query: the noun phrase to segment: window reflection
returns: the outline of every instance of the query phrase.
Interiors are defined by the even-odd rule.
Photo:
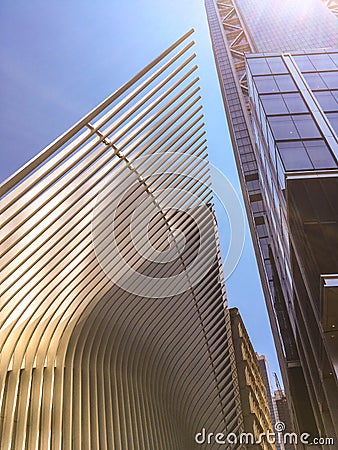
[[[278,94],[274,95],[263,95],[261,96],[261,100],[263,104],[265,112],[267,115],[274,114],[283,114],[288,113],[288,110],[281,94]]]
[[[256,58],[254,59],[248,59],[248,64],[250,68],[251,73],[254,75],[259,75],[270,74],[271,72],[270,68],[265,58]]]
[[[310,71],[314,71],[315,69],[313,65],[307,55],[298,55],[293,57],[297,65],[302,72]]]
[[[282,73],[280,74],[286,73],[288,72],[284,63],[281,57],[267,57],[266,60],[270,68],[272,73],[277,74]]]
[[[321,136],[319,130],[310,114],[298,114],[300,115],[284,116],[273,116],[268,118],[268,120],[272,129],[274,137],[277,140],[295,139],[310,138],[316,138]]]
[[[304,77],[309,86],[312,90],[325,89],[338,89],[338,71],[333,71],[331,72],[310,73],[304,74]]]
[[[338,73],[337,71],[335,72],[322,72],[321,75],[322,78],[326,84],[326,86],[330,89],[338,89]]]
[[[290,75],[275,75],[274,78],[278,86],[280,91],[286,92],[291,91],[297,91],[295,84]]]
[[[295,113],[308,112],[308,109],[304,101],[299,93],[291,93],[289,94],[284,94],[283,97],[287,106],[289,112],[291,113]]]
[[[311,115],[307,114],[308,115],[298,115],[292,116],[293,122],[294,122],[299,134],[300,138],[313,138],[320,137],[320,133]]]
[[[329,150],[327,146],[323,140],[317,140],[313,141],[303,141],[304,145],[315,168],[320,169],[324,169],[335,168],[336,166],[334,159]]]
[[[268,115],[280,114],[308,112],[307,106],[299,93],[290,93],[288,94],[281,94],[261,95],[260,97],[264,107],[265,113]]]
[[[337,53],[332,53],[331,52],[330,57],[334,63],[337,69],[338,67],[338,53],[336,52]]]
[[[338,111],[338,100],[337,102],[338,95],[338,91],[335,91],[335,95],[333,92],[325,91],[321,91],[319,92],[315,92],[314,94],[318,101],[321,107],[325,112],[328,111]]]
[[[308,74],[304,74],[304,77],[310,88],[310,89],[314,90],[319,89],[326,89],[326,85],[323,80],[318,73],[310,73]]]
[[[266,76],[255,76],[254,79],[259,94],[263,93],[286,92],[294,92],[298,90],[295,84],[290,75],[286,75],[282,75]]]
[[[281,142],[277,144],[278,149],[283,163],[286,171],[299,170],[308,170],[313,168],[309,157],[302,143],[303,142]]]
[[[277,85],[274,79],[274,77],[270,76],[261,76],[259,77],[254,77],[254,79],[258,92],[261,93],[278,92],[279,90]]]
[[[277,142],[277,148],[286,171],[300,170],[323,169],[336,168],[336,163],[326,144],[323,140],[305,140],[303,141],[299,141]]]
[[[320,71],[321,70],[332,70],[336,69],[336,67],[333,61],[328,54],[322,53],[323,54],[318,54],[310,55],[309,58],[314,66],[316,70]]]
[[[276,140],[297,139],[300,137],[298,133],[297,129],[290,116],[275,117],[273,116],[268,119],[272,130],[273,135]]]
[[[338,136],[338,113],[328,113],[327,116],[330,122],[330,123],[334,130],[337,136]]]

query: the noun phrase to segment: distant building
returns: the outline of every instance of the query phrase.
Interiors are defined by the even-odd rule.
[[[252,433],[255,439],[255,442],[259,441],[259,437],[261,433],[274,432],[273,428],[266,386],[255,351],[254,350],[242,319],[237,308],[231,308],[230,311],[232,337],[236,362],[242,412],[244,421],[244,431],[247,433]],[[264,440],[261,444],[247,444],[247,450],[256,450],[260,448],[266,450],[275,450],[275,445]]]
[[[291,433],[294,431],[293,428],[285,394],[280,388],[274,392],[273,399],[274,413],[275,419],[277,424],[281,422],[285,428],[281,433],[281,435],[287,433]],[[297,448],[295,444],[291,442],[281,439],[281,441],[278,445],[281,450],[294,450]]]
[[[271,386],[270,373],[268,365],[268,361],[264,355],[257,355],[258,362],[263,376],[267,393],[269,408],[272,421],[273,429],[276,422],[275,413],[271,391]],[[280,446],[276,442],[276,450],[280,450]]]

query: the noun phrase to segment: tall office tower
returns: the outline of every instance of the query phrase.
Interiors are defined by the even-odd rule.
[[[1,188],[3,258],[0,342],[0,430],[2,450],[17,449],[135,449],[185,450],[202,448],[195,440],[196,433],[204,427],[211,431],[242,432],[243,428],[230,328],[212,207],[212,199],[194,54],[188,33],[4,183]],[[214,443],[207,448],[220,447]]]
[[[261,434],[273,433],[273,427],[268,397],[265,382],[256,354],[254,350],[242,319],[237,308],[230,308],[230,314],[232,337],[235,354],[241,403],[241,405],[244,421],[244,428],[246,433],[250,433],[254,440],[247,442],[247,450],[255,450],[259,449],[266,450],[272,450],[276,448],[274,444],[265,438],[259,444]]]
[[[337,311],[337,255],[334,251],[337,241],[337,212],[335,206],[337,195],[337,136],[334,130],[337,118],[337,61],[335,53],[331,49],[337,45],[337,19],[321,0],[295,1],[205,0],[213,48],[236,162],[268,312],[287,395],[297,430],[311,433],[315,436],[337,436],[337,347],[336,343]]]

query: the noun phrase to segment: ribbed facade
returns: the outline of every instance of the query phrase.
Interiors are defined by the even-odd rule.
[[[215,224],[211,204],[212,200],[196,68],[188,33],[2,185],[2,270],[0,389],[1,449],[103,449],[175,450],[203,448],[194,441],[194,435],[202,429],[240,433],[243,427],[233,348]]]

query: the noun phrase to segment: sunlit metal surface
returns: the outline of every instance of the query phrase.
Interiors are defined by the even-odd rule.
[[[190,31],[124,86],[118,90],[1,186],[2,200],[2,270],[0,389],[1,449],[129,449],[177,450],[198,448],[193,436],[203,428],[240,433],[242,423],[230,331],[215,225],[211,205],[212,197],[206,159],[206,150],[199,93]],[[106,229],[93,227],[93,212],[98,196],[108,186],[113,197],[119,196],[118,207],[112,210],[115,230],[104,239],[114,238],[127,264],[114,267],[114,260],[97,248],[93,234],[99,239]],[[140,295],[138,281],[129,282],[128,269],[141,271],[151,280],[172,278],[172,296],[160,287],[149,297]],[[148,240],[138,239],[142,234],[139,224],[140,200],[150,197],[153,210],[146,233]],[[191,266],[203,236],[209,239],[193,272],[203,269],[203,276],[191,282]],[[175,281],[177,273],[184,273],[189,286],[182,292]],[[149,242],[155,254],[169,250],[166,261],[159,261],[149,256]],[[190,178],[179,176],[183,169],[190,173]],[[180,245],[184,245],[184,252],[179,255]]]

